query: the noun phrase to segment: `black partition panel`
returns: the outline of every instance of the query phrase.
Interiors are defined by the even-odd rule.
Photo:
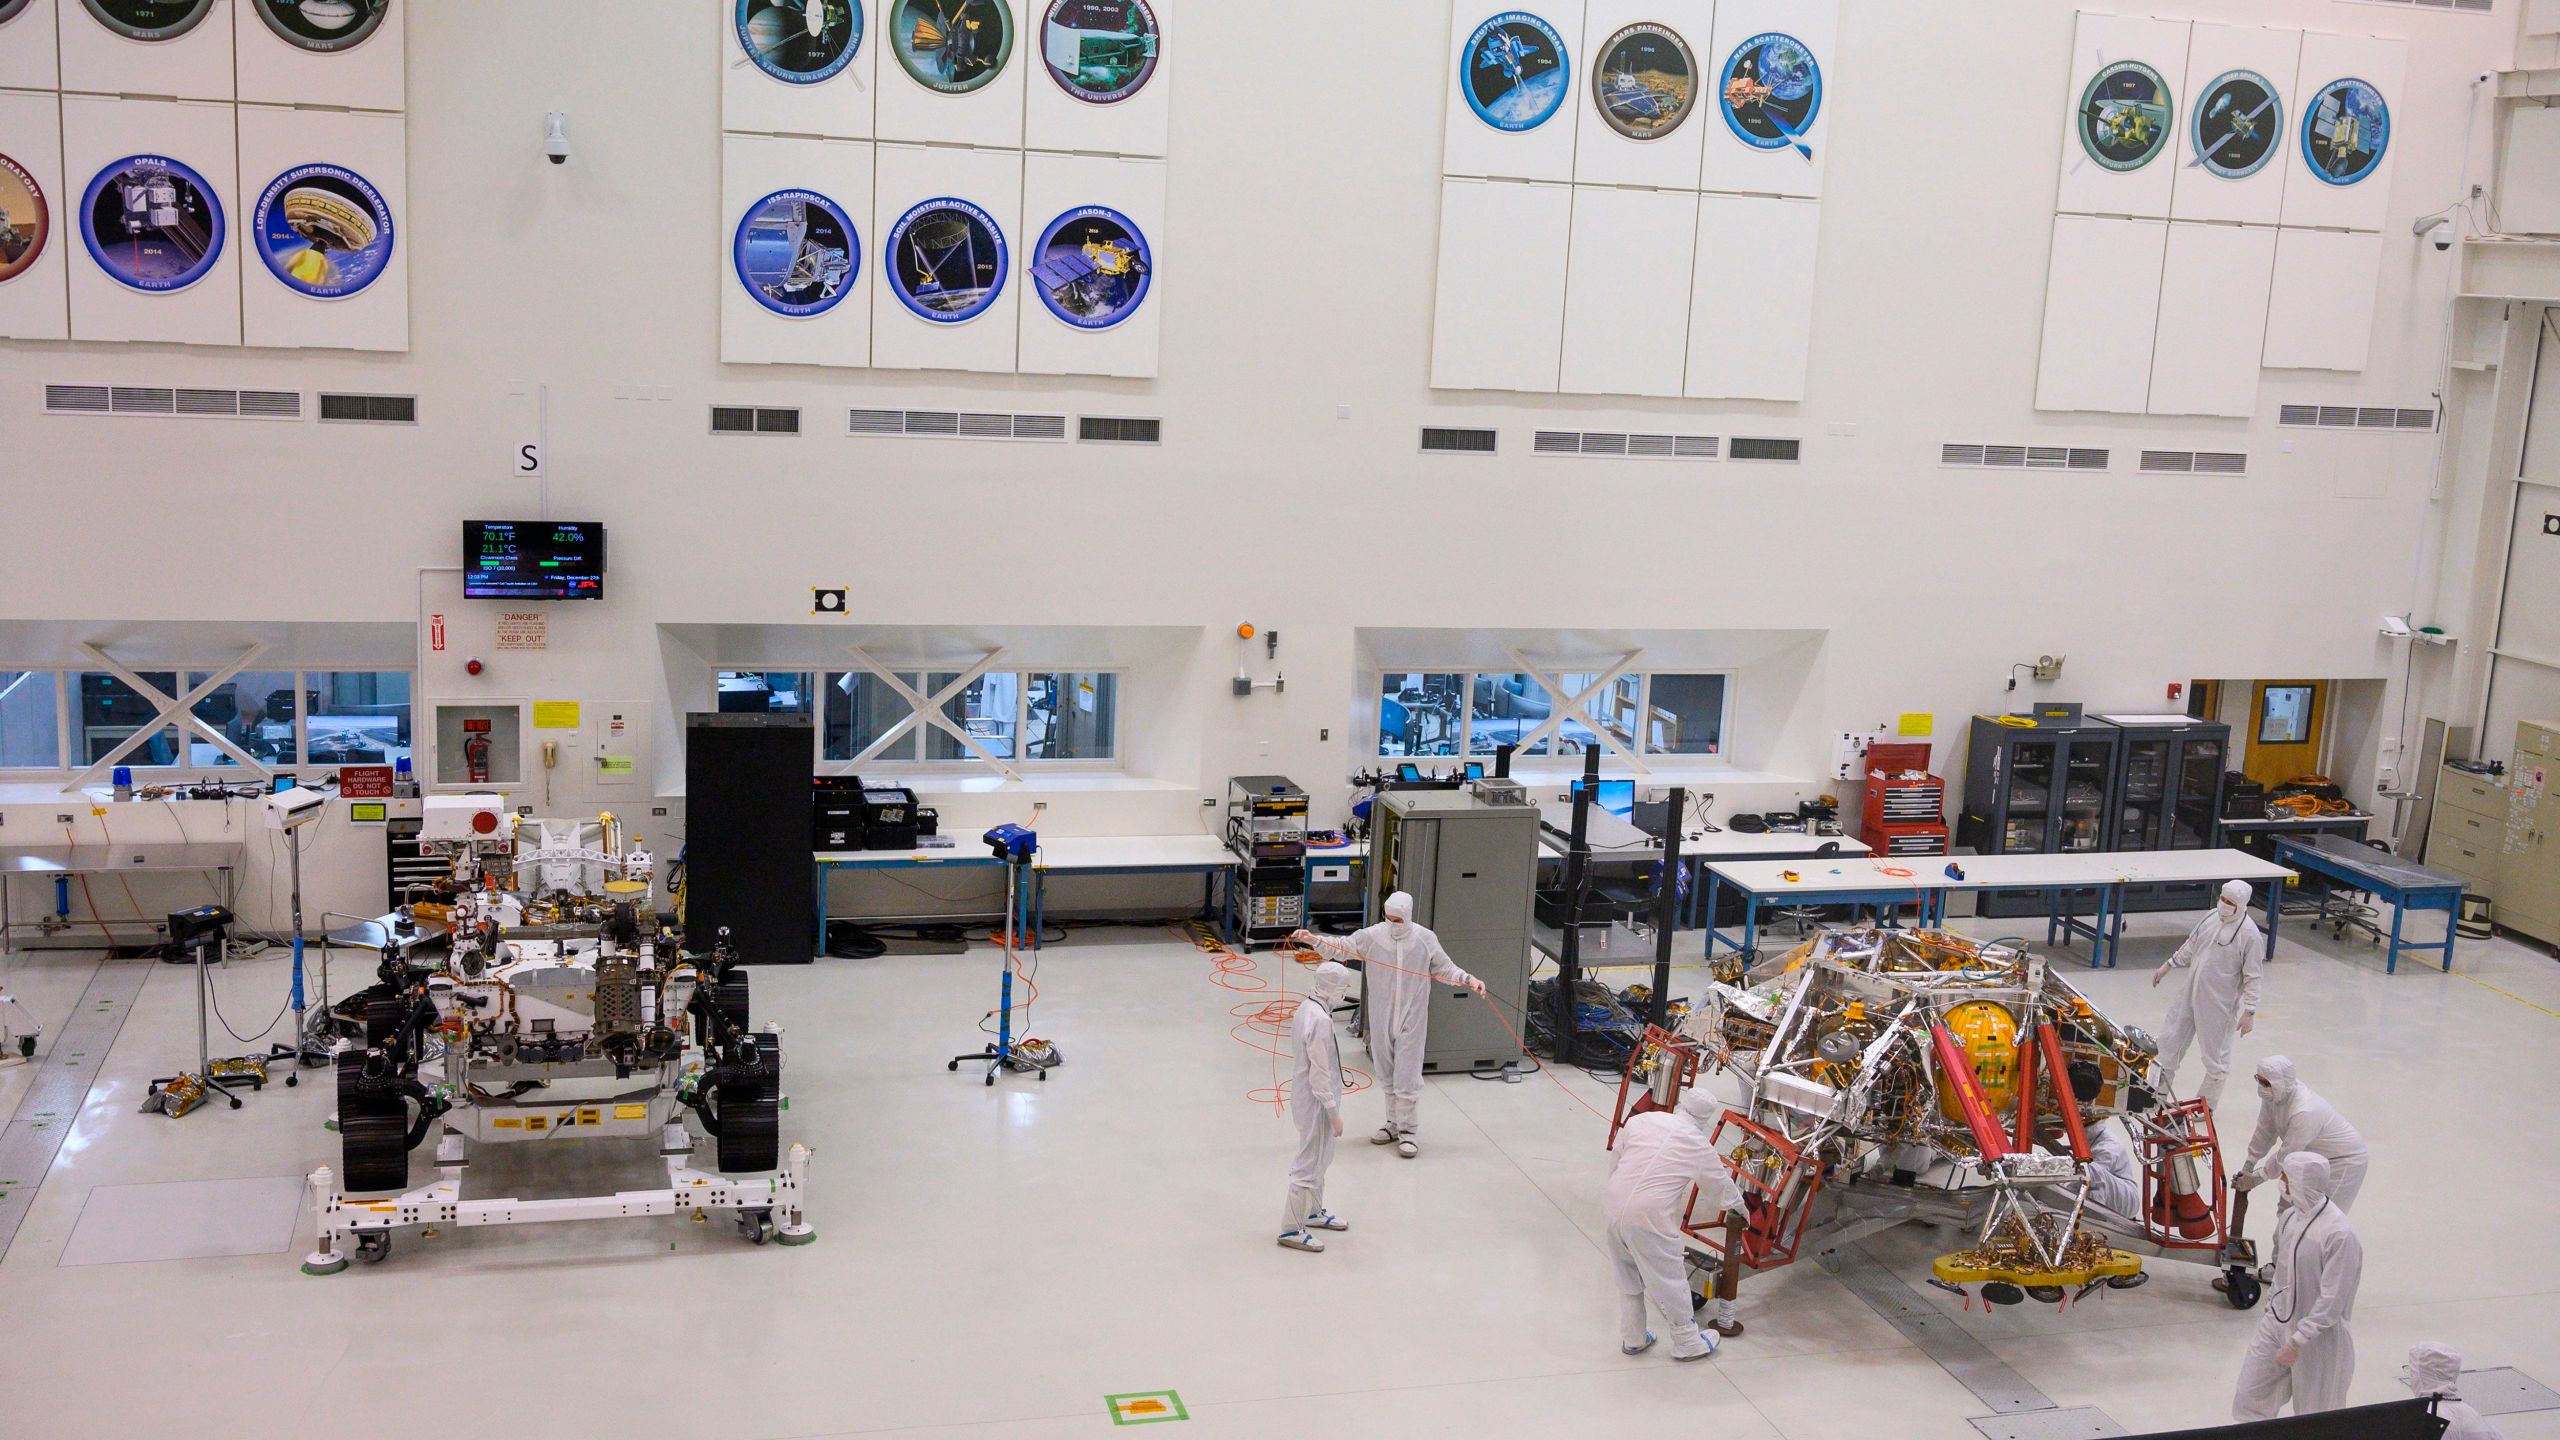
[[[687,928],[689,945],[706,949],[724,926],[747,963],[809,963],[815,954],[812,835],[814,734],[807,716],[699,713],[688,716],[686,730],[686,809]]]

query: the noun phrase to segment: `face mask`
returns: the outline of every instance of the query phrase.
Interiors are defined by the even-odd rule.
[[[2257,1086],[2263,1095],[2271,1096],[2274,1088],[2273,1084],[2269,1081],[2264,1079],[2257,1080]]]

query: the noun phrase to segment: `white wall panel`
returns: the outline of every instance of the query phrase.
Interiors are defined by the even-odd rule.
[[[1559,389],[1565,393],[1676,397],[1682,391],[1698,206],[1696,194],[1577,186],[1575,191]]]
[[[1819,201],[1707,194],[1701,198],[1684,390],[1688,397],[1796,401],[1803,399],[1812,323],[1821,216]]]
[[[1177,61],[1179,0],[1069,0],[1064,8],[1038,0],[1027,7],[1024,142],[1029,148],[1149,157],[1162,157],[1167,150],[1173,69]],[[1153,61],[1109,59],[1112,47],[1124,47],[1132,57],[1141,53],[1151,32]],[[1101,23],[1125,24],[1135,16],[1135,28],[1106,31]]]
[[[2408,46],[2403,40],[2342,36],[2315,32],[2304,35],[2293,116],[2289,124],[2286,162],[2289,167],[2282,216],[2285,225],[2376,231],[2388,224],[2399,137],[2394,133],[2404,87]],[[2337,91],[2324,101],[2323,92],[2334,85]]]
[[[138,291],[110,277],[88,246],[76,215],[68,224],[72,334],[78,340],[136,340],[231,346],[240,344],[240,258],[243,224],[238,197],[234,107],[228,103],[140,100],[67,94],[63,99],[65,209],[78,207],[88,185],[111,165],[133,156],[165,157],[185,165],[204,180],[219,211],[219,226],[206,227],[215,242],[203,274],[182,288],[161,292]],[[166,236],[156,231],[143,237],[145,247],[166,247]],[[111,247],[127,255],[135,248],[129,241],[110,236]]]
[[[59,101],[54,94],[0,93],[0,154],[32,180],[45,213],[40,232],[28,198],[18,193],[21,182],[0,166],[0,209],[9,210],[8,223],[20,233],[16,258],[0,252],[0,270],[16,270],[0,284],[0,338],[53,340],[68,339],[67,281],[69,252],[80,247],[76,214],[77,196],[66,196],[61,167]]]
[[[2066,113],[2062,123],[2059,211],[2166,219],[2177,172],[2191,153],[2184,140],[2191,24],[2186,21],[2081,12],[2079,16]]]
[[[77,0],[58,0],[62,88],[84,92],[228,100],[234,96],[234,5],[246,0],[212,0],[192,27],[163,39],[139,40],[112,31]]]
[[[963,150],[884,144],[878,146],[872,247],[878,258],[873,282],[873,365],[880,368],[935,369],[1012,373],[1016,366],[1020,305],[1024,288],[1017,274],[1019,249],[1036,238],[1022,235],[1021,205],[1023,156],[1018,152]],[[973,204],[996,224],[1002,243],[1002,255],[928,254],[956,289],[965,287],[971,263],[995,262],[1002,288],[985,308],[955,323],[940,323],[918,316],[899,295],[891,269],[917,263],[917,236],[897,237],[898,222],[915,206],[946,197]]]
[[[724,137],[719,259],[722,354],[725,363],[780,363],[863,368],[871,362],[872,301],[879,260],[873,208],[873,147],[865,144],[797,137],[731,135]],[[757,299],[740,273],[737,256],[740,226],[749,209],[772,194],[794,190],[811,191],[833,201],[853,224],[854,270],[831,307],[812,315],[781,314]]]
[[[739,0],[723,0],[706,8],[721,32],[723,129],[730,131],[868,139],[874,132],[874,98],[879,79],[880,56],[886,47],[885,0],[829,0],[819,35],[808,35],[805,8],[790,0],[749,11],[745,20],[758,45],[752,55],[741,35]]]
[[[1029,0],[873,0],[879,11],[877,135],[883,140],[1018,148],[1024,141],[1024,106],[1029,73],[1042,67],[1037,14]],[[975,21],[979,38],[995,27],[1004,31],[998,38],[971,41],[1003,56],[1002,67],[984,79],[984,71],[961,71],[970,88],[964,93],[944,93],[915,78],[915,71],[939,75],[948,57],[959,52],[947,44],[916,47],[920,25],[938,29],[948,19],[955,28]]]
[[[2366,368],[2384,246],[2380,234],[2284,229],[2276,246],[2263,363],[2266,368],[2359,371]]]
[[[1578,106],[1575,179],[1580,183],[1695,189],[1703,147],[1710,127],[1720,125],[1711,89],[1714,0],[1587,0],[1574,106]],[[1629,35],[1618,45],[1611,44],[1636,24],[1659,27],[1678,43],[1669,45],[1664,36]],[[1613,97],[1614,109],[1601,105],[1602,95]],[[1677,72],[1684,63],[1690,72],[1684,83]]]
[[[293,0],[233,0],[238,96],[243,101],[385,110],[405,109],[407,0],[389,0],[369,29],[362,9],[342,33],[301,18],[304,12]]]
[[[1554,0],[1550,3],[1503,4],[1488,0],[1453,0],[1447,71],[1450,77],[1445,124],[1444,173],[1562,182],[1574,178],[1577,127],[1585,121],[1602,124],[1590,111],[1589,69],[1584,0]],[[1486,49],[1507,37],[1537,48],[1520,62],[1523,80],[1513,85],[1501,65],[1483,62]],[[1513,18],[1493,31],[1485,28],[1499,17],[1534,18],[1533,22]],[[1545,40],[1541,29],[1553,31],[1554,41]]]
[[[405,116],[244,106],[238,112],[241,199],[234,232],[241,256],[242,340],[245,345],[400,352],[409,347],[408,273],[411,248],[405,170]],[[288,224],[291,203],[283,197],[302,185],[317,184],[378,231],[381,217],[371,212],[364,191],[341,176],[311,175],[285,186],[263,219],[259,212],[266,193],[280,178],[313,165],[328,165],[362,178],[379,197],[390,221],[387,248],[368,256],[360,246],[347,250],[364,269],[350,272],[337,260],[324,270],[305,258],[299,285],[277,275],[279,265],[291,276],[307,225]],[[347,294],[314,294],[310,288],[328,292],[351,286]]]
[[[2040,356],[2037,410],[2140,414],[2147,411],[2168,226],[2164,222],[2061,215],[2055,221]]]
[[[2174,224],[2169,227],[2149,402],[2150,414],[2246,418],[2255,415],[2277,230],[2272,228]]]
[[[0,88],[51,89],[59,85],[56,0],[26,0],[24,7],[8,21],[0,21]]]
[[[1701,187],[1706,190],[1805,197],[1820,197],[1829,147],[1829,120],[1835,100],[1838,0],[1718,0],[1711,53],[1701,55],[1704,133]],[[1748,80],[1773,58],[1795,67],[1794,76],[1777,76],[1766,102],[1727,109],[1724,102],[1728,66],[1737,66],[1737,50],[1762,37],[1789,37],[1797,46],[1769,40],[1741,59],[1733,79]]]
[[[1452,179],[1443,181],[1431,385],[1441,389],[1476,389],[1552,393],[1557,390],[1565,308],[1567,256],[1575,193],[1569,186]]]
[[[2302,36],[2300,31],[2198,22],[2193,29],[2184,96],[2181,100],[2172,217],[2272,225],[2280,217],[2289,167],[2284,150],[2294,142],[2296,107],[2295,81]]]
[[[1033,153],[1025,157],[1022,243],[1015,257],[1016,284],[1021,284],[1019,369],[1022,373],[1156,377],[1164,300],[1159,269],[1166,252],[1164,237],[1166,168],[1162,161]],[[1086,220],[1103,228],[1095,232],[1104,242],[1132,252],[1144,268],[1144,289],[1126,309],[1109,290],[1062,295],[1043,284],[1041,241],[1052,223],[1077,215],[1060,234],[1061,260],[1082,250],[1078,240]],[[1110,216],[1082,216],[1092,206],[1109,210]],[[1136,231],[1129,242],[1119,239],[1124,228]]]

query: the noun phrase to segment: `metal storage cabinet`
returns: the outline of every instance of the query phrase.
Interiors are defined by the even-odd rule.
[[[2508,776],[2506,825],[2499,888],[2493,899],[2497,924],[2560,950],[2560,845],[2553,844],[2554,832],[2560,830],[2560,802],[2551,798],[2556,782],[2560,782],[2560,722],[2520,722]]]
[[[2440,766],[2431,807],[2424,863],[2429,867],[2462,877],[2470,893],[2489,898],[2500,912],[2496,918],[2505,922],[2505,842],[2510,803],[2504,778],[2450,763]]]
[[[1456,965],[1485,982],[1486,1000],[1457,986],[1433,985],[1424,1066],[1427,1073],[1489,1068],[1524,1057],[1514,1037],[1526,1001],[1539,812],[1534,805],[1492,803],[1467,790],[1390,792],[1378,802],[1370,863],[1369,924],[1381,920],[1384,897],[1400,889],[1414,896],[1414,922],[1433,928]]]
[[[1971,729],[1963,809],[1957,842],[1981,855],[2096,852],[2109,845],[2106,817],[2115,784],[2122,729],[2096,721],[2041,721],[2030,727],[2001,724],[1997,717],[1976,716]],[[1984,891],[1976,913],[1993,918],[2045,914],[2046,898],[2035,891]]]
[[[2100,718],[2100,722],[2121,731],[2116,777],[2106,815],[2107,851],[2163,851],[2213,848],[2216,837],[2229,754],[2229,726],[2218,722],[2130,716]],[[2214,887],[2200,884],[2131,886],[2125,891],[2124,906],[2129,911],[2202,910],[2212,906]]]

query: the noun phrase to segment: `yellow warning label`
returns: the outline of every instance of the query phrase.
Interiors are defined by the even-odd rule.
[[[524,1128],[529,1132],[541,1132],[546,1130],[549,1124],[548,1117],[536,1115],[525,1117],[524,1122]]]
[[[645,1120],[650,1112],[646,1104],[622,1104],[615,1107],[614,1118],[619,1121]]]
[[[586,1126],[598,1125],[602,1123],[602,1111],[597,1108],[582,1108],[576,1112],[576,1124]]]
[[[520,1118],[513,1118],[501,1117],[492,1119],[492,1126],[496,1129],[525,1129],[525,1122]]]

